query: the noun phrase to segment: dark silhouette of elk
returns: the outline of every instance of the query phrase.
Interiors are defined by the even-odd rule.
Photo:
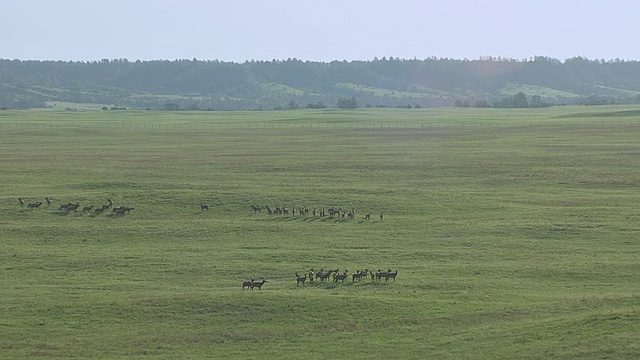
[[[20,205],[23,206],[25,205],[25,199],[21,197],[18,199]]]
[[[76,212],[80,205],[79,204],[75,204],[69,203],[65,205],[61,205],[59,208],[59,210],[63,210],[69,212],[73,211]]]
[[[42,203],[43,202],[37,202],[33,203],[30,203],[28,204],[27,209],[38,209],[39,207]]]
[[[365,220],[370,220],[371,216],[371,213],[367,213],[366,215],[365,213]]]
[[[251,290],[256,287],[260,290],[261,290],[261,288],[266,282],[266,280],[262,280],[261,282],[257,282],[253,281],[252,283]]]
[[[82,211],[85,212],[89,213],[90,212],[93,210],[94,206],[93,205],[91,206],[87,206],[83,207]]]
[[[249,280],[251,281],[244,281],[242,287],[243,291],[246,288],[251,288],[254,281],[254,279]]]
[[[368,269],[364,269],[366,270],[358,270],[352,274],[352,282],[357,281],[355,280],[361,281],[363,277],[365,279],[366,279],[368,274]]]
[[[309,274],[308,272],[309,280],[312,284],[313,283],[315,279],[315,273],[313,269],[310,269]]]
[[[386,280],[387,282],[390,278],[393,279],[394,282],[396,282],[396,280],[398,272],[397,270],[394,272],[393,273],[391,269],[389,269],[386,274],[385,282]]]
[[[268,212],[269,215],[273,215],[273,211],[274,213],[273,209],[268,206],[266,206],[266,208]]]
[[[260,206],[252,205],[251,206],[254,211],[254,214],[256,214],[261,212],[261,208]]]
[[[104,206],[100,208],[96,208],[94,211],[94,215],[95,213],[96,215],[104,213],[104,211],[108,208],[105,208]]]
[[[108,203],[108,208],[114,207],[113,206],[114,202],[109,198],[107,198],[107,200],[109,204]]]
[[[296,272],[295,274],[297,282],[296,284],[298,287],[301,283],[303,286],[306,280],[307,280],[307,276],[306,274],[303,276],[300,275]]]
[[[333,274],[333,281],[336,282],[340,281],[344,284],[344,280],[348,277],[348,270],[344,270],[346,271],[341,274],[337,272]]]
[[[328,280],[332,273],[338,273],[339,269],[333,270],[331,270],[331,269],[325,272],[324,269],[320,269],[322,270],[318,273],[316,273],[316,278],[323,282]]]
[[[209,210],[209,206],[206,204],[201,203],[200,205],[201,209],[201,211],[208,210]]]
[[[53,202],[49,197],[45,197],[45,202],[46,200],[47,205],[49,205]]]
[[[382,221],[384,216],[385,215],[381,212],[379,216],[380,217],[380,221]]]

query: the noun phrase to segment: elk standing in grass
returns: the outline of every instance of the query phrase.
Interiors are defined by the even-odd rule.
[[[307,279],[307,275],[302,276],[297,273],[295,273],[296,278],[297,282],[297,284],[295,285],[299,286],[300,284],[304,285],[304,284]]]
[[[201,203],[200,205],[201,209],[201,211],[208,210],[209,210],[209,206],[206,204]]]
[[[20,205],[23,206],[25,205],[25,199],[21,197],[18,199]]]
[[[251,288],[254,281],[254,279],[249,280],[251,281],[244,281],[242,287],[243,291],[246,288]]]
[[[253,290],[254,287],[257,287],[260,291],[261,289],[261,288],[266,282],[266,280],[262,280],[261,282],[257,282],[253,281],[252,284],[251,289]]]
[[[43,202],[37,202],[33,203],[30,203],[28,204],[27,209],[38,209],[39,207],[42,203]]]
[[[340,281],[344,284],[344,280],[348,277],[348,270],[345,270],[345,272],[341,274],[336,272],[336,273],[333,274],[333,278],[334,282]]]

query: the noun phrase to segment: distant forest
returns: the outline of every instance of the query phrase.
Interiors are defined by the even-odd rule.
[[[448,106],[475,107],[542,107],[567,104],[590,104],[640,103],[640,62],[620,60],[594,60],[578,57],[562,61],[546,57],[518,60],[488,57],[475,60],[461,60],[442,58],[415,59],[411,60],[387,57],[368,61],[345,61],[317,62],[294,59],[237,63],[220,61],[184,60],[130,61],[123,59],[92,61],[32,61],[0,59],[0,109],[15,109],[47,107],[53,102],[99,104],[103,109],[224,110],[264,110],[298,108],[344,107],[425,107]]]

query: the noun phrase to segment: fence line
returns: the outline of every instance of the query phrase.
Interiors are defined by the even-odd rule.
[[[465,128],[535,126],[565,126],[588,125],[636,125],[640,124],[640,119],[624,121],[564,121],[552,122],[546,121],[506,122],[502,121],[486,122],[439,122],[417,123],[374,123],[296,123],[292,124],[270,123],[240,123],[236,124],[230,123],[219,124],[211,123],[146,123],[141,124],[127,123],[45,123],[0,123],[0,130],[21,128],[26,129],[65,128],[90,128],[113,129],[238,129],[323,129],[331,128],[354,129],[418,129],[451,128],[460,127]]]

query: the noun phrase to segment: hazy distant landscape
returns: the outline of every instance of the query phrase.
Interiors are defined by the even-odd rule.
[[[179,60],[131,61],[120,59],[93,61],[56,61],[0,60],[0,108],[11,109],[42,108],[65,109],[103,109],[200,110],[262,110],[337,107],[439,107],[443,106],[520,108],[525,107],[546,107],[554,105],[640,104],[640,62],[624,60],[593,60],[577,56],[563,61],[545,56],[521,60],[487,57],[475,60],[432,58],[421,60],[384,57],[366,61],[342,61],[320,62],[293,59],[236,63],[213,60]]]

